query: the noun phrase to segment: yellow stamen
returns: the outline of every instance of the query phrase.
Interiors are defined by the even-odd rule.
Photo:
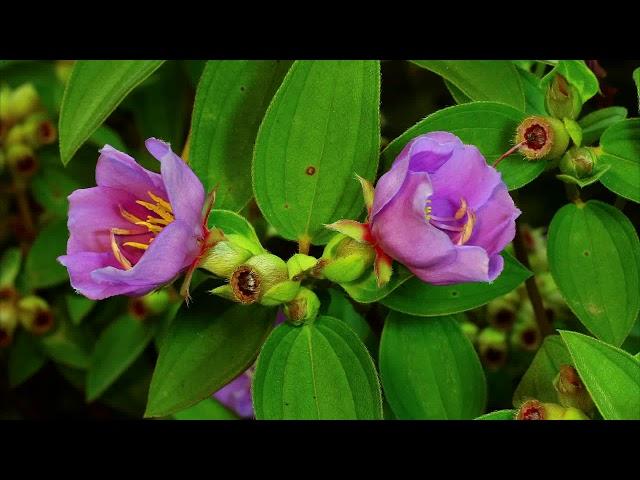
[[[136,222],[140,222],[143,220],[125,210],[123,207],[119,205],[120,212],[121,216],[132,223],[136,224]]]
[[[138,221],[140,222],[135,222],[136,225],[139,225],[144,226],[148,228],[150,232],[156,233],[160,233],[162,231],[162,227],[155,225],[152,224],[148,222],[142,221]]]
[[[126,271],[132,268],[131,263],[123,255],[120,250],[115,238],[115,233],[112,228],[111,233],[111,247],[114,255],[117,261],[123,266]]]
[[[465,199],[461,197],[460,202],[460,207],[456,212],[454,216],[454,220],[458,220],[462,219],[467,212],[467,203]]]
[[[165,226],[169,224],[170,222],[166,220],[150,216],[147,216],[147,222],[154,224],[156,224]]]
[[[172,207],[170,203],[160,197],[156,196],[152,192],[148,191],[148,195],[157,203],[161,206],[168,212],[172,212]]]
[[[139,249],[144,250],[148,249],[150,245],[137,242],[126,242],[122,245],[124,246],[128,246]]]
[[[136,200],[136,203],[159,215],[162,218],[170,222],[174,219],[172,214],[168,212],[161,206],[157,204],[153,204],[140,200]]]
[[[131,230],[124,229],[118,228],[112,228],[111,230],[114,234],[119,235],[133,235],[140,234],[140,232],[135,232]]]
[[[467,210],[467,220],[464,225],[459,238],[457,245],[464,245],[469,239],[471,237],[476,220],[476,214],[471,210]]]

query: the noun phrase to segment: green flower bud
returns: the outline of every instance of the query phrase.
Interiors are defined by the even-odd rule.
[[[460,323],[461,328],[466,337],[474,344],[476,341],[478,336],[479,328],[475,323],[466,320]]]
[[[38,170],[38,163],[35,154],[31,148],[24,144],[12,144],[7,150],[7,162],[9,166],[16,175],[22,178],[27,178],[33,175]]]
[[[580,378],[575,368],[569,365],[562,365],[559,372],[553,381],[553,385],[557,393],[559,402],[565,407],[572,407],[581,412],[585,412],[589,413],[593,411],[594,407],[593,401]]]
[[[218,242],[212,247],[208,251],[199,266],[219,277],[224,278],[230,278],[236,268],[248,260],[253,256],[252,252],[244,248],[236,242],[232,242],[227,239]]]
[[[582,108],[582,102],[577,88],[567,82],[563,76],[558,74],[553,79],[548,86],[545,99],[545,104],[548,112],[553,116],[559,119],[567,118],[576,120]]]
[[[531,399],[524,402],[518,410],[516,416],[516,420],[564,420],[567,412],[567,409],[555,403],[543,403],[535,399]],[[576,414],[571,411],[572,416]]]
[[[18,122],[40,109],[40,98],[34,86],[31,83],[27,83],[20,86],[12,92],[9,101],[8,109],[9,117],[13,122]]]
[[[562,419],[565,420],[590,420],[590,417],[588,416],[582,411],[574,407],[568,407],[566,410]]]
[[[271,306],[291,301],[297,294],[299,287],[299,282],[289,280],[287,266],[281,258],[268,253],[264,253],[252,257],[234,270],[231,276],[229,284],[215,289],[211,292],[244,304],[250,304],[258,302],[262,304]]]
[[[166,289],[163,289],[147,294],[141,297],[132,298],[129,302],[129,311],[132,316],[140,320],[142,320],[150,316],[161,314],[166,310],[170,302],[170,294]]]
[[[550,321],[561,318],[565,318],[570,315],[570,311],[555,282],[550,272],[545,272],[536,275],[536,281],[545,306],[545,310]]]
[[[0,303],[0,348],[6,348],[12,343],[14,332],[18,323],[18,313],[14,301],[10,300],[2,300]]]
[[[375,259],[375,251],[369,244],[361,243],[343,234],[338,234],[328,243],[318,264],[315,271],[318,276],[326,278],[336,283],[346,283],[354,281],[363,276],[372,266]]]
[[[289,320],[295,325],[313,322],[317,316],[320,308],[320,301],[315,293],[306,287],[301,287],[298,292],[295,298],[284,306],[284,313]]]
[[[57,131],[52,121],[48,118],[46,114],[39,112],[28,117],[25,122],[23,128],[24,133],[23,134],[27,144],[33,148],[37,148],[43,145],[48,145],[54,143],[57,139]]]
[[[526,158],[531,161],[540,160],[540,159],[551,160],[558,158],[565,152],[568,147],[570,139],[569,135],[562,121],[552,117],[532,116],[527,118],[517,127],[515,141],[518,144],[522,144],[519,148],[520,153]]]
[[[37,335],[41,335],[49,331],[54,326],[54,318],[48,303],[40,297],[33,295],[21,298],[18,302],[18,315],[21,325],[28,331]]]
[[[8,148],[13,145],[27,143],[26,132],[24,124],[20,123],[13,126],[7,130],[4,141],[6,148]]]
[[[490,302],[487,306],[487,318],[492,327],[501,330],[510,331],[516,320],[519,301],[516,301],[514,295],[509,296],[500,297]]]
[[[591,176],[595,170],[597,162],[597,156],[592,147],[573,147],[566,152],[561,159],[559,164],[559,168],[561,172],[579,179]]]
[[[477,338],[477,345],[481,359],[488,368],[494,370],[499,368],[506,363],[508,350],[506,332],[490,327],[485,327],[479,334]]]
[[[510,338],[511,344],[516,348],[527,351],[535,351],[540,347],[542,340],[542,336],[535,320],[535,315],[530,301],[524,301],[521,305],[517,315],[517,319]]]

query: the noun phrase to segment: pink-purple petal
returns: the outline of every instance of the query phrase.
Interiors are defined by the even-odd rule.
[[[163,180],[160,174],[148,170],[139,165],[133,158],[126,154],[108,145],[100,150],[100,156],[97,163],[96,170],[96,182],[98,186],[108,187],[123,190],[135,195],[140,199],[149,200],[147,192],[152,191],[153,193],[162,197],[166,197]]]
[[[109,267],[115,267],[117,262],[112,253],[108,252],[99,253],[95,252],[82,252],[71,254],[58,257],[58,261],[68,269],[71,285],[76,291],[90,299],[95,300],[100,300],[115,295],[128,293],[130,289],[127,285],[116,285],[109,283],[100,283],[95,281],[91,276],[91,272],[98,269]]]
[[[153,156],[161,162],[161,175],[176,219],[180,219],[191,225],[199,225],[205,198],[204,189],[199,179],[180,157],[173,152],[169,144],[159,139],[151,138],[144,142],[148,150]]]
[[[408,266],[411,271],[419,278],[424,281],[436,285],[443,285],[466,282],[487,282],[491,280],[489,275],[490,265],[490,261],[488,255],[481,247],[473,246],[456,246],[455,251],[455,256],[449,261],[444,261],[428,267],[422,268],[412,266]]]

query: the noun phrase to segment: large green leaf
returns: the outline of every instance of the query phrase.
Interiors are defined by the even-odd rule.
[[[465,96],[475,101],[494,101],[510,105],[521,111],[525,110],[525,99],[519,74],[517,69],[511,61],[503,60],[416,60],[412,62],[419,66],[432,71],[445,79],[459,89]]]
[[[195,101],[191,127],[190,164],[203,183],[207,191],[218,186],[216,204],[218,208],[240,211],[253,195],[250,175],[253,150],[259,125],[274,94],[291,65],[290,61],[223,60],[219,61],[208,61],[200,78]]]
[[[624,351],[585,335],[569,331],[561,331],[560,333],[573,359],[579,375],[599,411],[604,419],[611,420],[640,420],[640,362]]]
[[[607,188],[621,196],[640,203],[640,118],[633,118],[618,122],[608,128],[602,135],[600,142],[602,150],[599,160],[602,164],[608,164],[612,167],[602,176],[601,181]]]
[[[548,241],[548,260],[551,273],[560,291],[568,305],[582,323],[597,337],[616,346],[621,345],[631,329],[640,310],[640,242],[632,224],[620,211],[602,202],[593,200],[586,203],[565,205],[555,214],[549,228]]]
[[[374,365],[365,347],[353,331],[341,321],[327,316],[321,316],[313,324],[295,327],[286,322],[275,329],[263,347],[258,360],[252,386],[254,408],[257,419],[382,419],[382,404],[380,387]]]
[[[8,371],[9,383],[12,389],[21,384],[27,380],[40,370],[45,365],[47,358],[42,352],[38,346],[32,335],[22,330],[17,332],[9,353],[8,362]]]
[[[275,311],[258,305],[248,306],[226,302],[207,293],[212,287],[211,282],[205,282],[194,291],[194,303],[187,307],[184,303],[169,328],[160,347],[158,359],[151,384],[145,416],[150,417],[169,415],[194,405],[223,387],[251,365],[268,334],[275,319]]]
[[[510,255],[503,251],[504,263],[504,270],[494,282],[490,283],[477,282],[438,286],[425,283],[416,277],[413,277],[381,300],[382,304],[394,310],[412,315],[425,316],[432,316],[445,315],[464,311],[478,307],[490,301],[515,289],[532,274]]]
[[[65,218],[59,218],[51,223],[41,230],[28,253],[25,265],[25,270],[27,281],[30,287],[34,289],[45,288],[51,287],[61,283],[68,279],[67,270],[56,260],[58,256],[65,254],[67,244],[68,232]]]
[[[556,390],[553,386],[553,381],[560,369],[561,365],[572,365],[572,360],[561,338],[557,335],[553,335],[545,338],[544,342],[521,380],[513,396],[513,405],[517,408],[528,399],[536,399],[542,402],[558,403]]]
[[[90,402],[101,396],[127,369],[142,353],[153,337],[157,329],[157,325],[153,323],[148,324],[143,321],[135,319],[129,315],[123,315],[106,328],[96,342],[86,380],[86,399]]]
[[[548,84],[553,78],[558,73],[565,77],[569,83],[576,87],[580,95],[581,100],[584,103],[598,93],[599,89],[599,83],[597,78],[583,60],[560,60],[556,65],[541,81],[541,85],[546,89]]]
[[[254,242],[256,248],[251,252],[256,255],[267,252],[261,246],[260,242],[252,225],[242,216],[232,211],[213,209],[209,218],[209,226],[220,228],[226,236],[231,238],[235,235],[241,236]]]
[[[177,420],[237,420],[238,417],[214,398],[208,398],[193,406],[174,414],[174,418]]]
[[[266,219],[275,227],[279,234],[287,239],[322,244],[327,242],[332,233],[323,226],[343,218],[356,218],[363,208],[362,190],[354,174],[372,181],[375,176],[379,154],[380,130],[379,126],[380,70],[378,61],[295,61],[273,99],[258,132],[253,161],[253,183],[256,200]]]
[[[67,164],[78,149],[94,132],[115,109],[122,100],[140,83],[155,71],[164,62],[157,60],[140,61],[128,60],[80,60],[75,63],[64,93],[59,122],[60,149],[62,164]]]
[[[635,83],[636,85],[638,100],[638,111],[640,114],[640,67],[639,67],[634,70],[632,75]]]
[[[545,103],[545,94],[544,90],[540,88],[539,82],[539,78],[535,75],[527,71],[521,69],[517,69],[522,82],[523,89],[525,96],[525,113],[532,115],[547,115]]]
[[[385,169],[389,168],[397,156],[409,141],[418,136],[433,131],[448,131],[458,136],[464,143],[474,145],[480,150],[489,164],[493,164],[495,160],[512,147],[517,126],[526,117],[525,113],[508,105],[492,102],[474,102],[467,104],[454,106],[437,111],[419,122],[390,143],[382,153],[382,159]],[[504,159],[497,167],[510,190],[522,187],[533,180],[544,170],[545,162],[531,162],[523,158],[518,152]]]
[[[582,141],[583,145],[590,145],[597,141],[608,127],[623,120],[627,117],[627,109],[623,107],[614,106],[597,110],[586,115],[580,119],[578,123],[582,129],[583,140]]]
[[[392,311],[386,319],[381,339],[379,356],[380,372],[386,399],[399,419],[473,419],[484,411],[486,400],[486,382],[482,367],[472,344],[462,331],[457,320],[451,316],[427,318],[416,317]]]

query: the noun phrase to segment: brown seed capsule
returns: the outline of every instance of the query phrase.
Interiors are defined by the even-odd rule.
[[[529,160],[549,159],[553,159],[557,158],[564,153],[569,144],[569,136],[561,120],[550,117],[536,116],[532,116],[525,119],[517,128],[516,133],[515,142],[520,145],[519,152]]]

